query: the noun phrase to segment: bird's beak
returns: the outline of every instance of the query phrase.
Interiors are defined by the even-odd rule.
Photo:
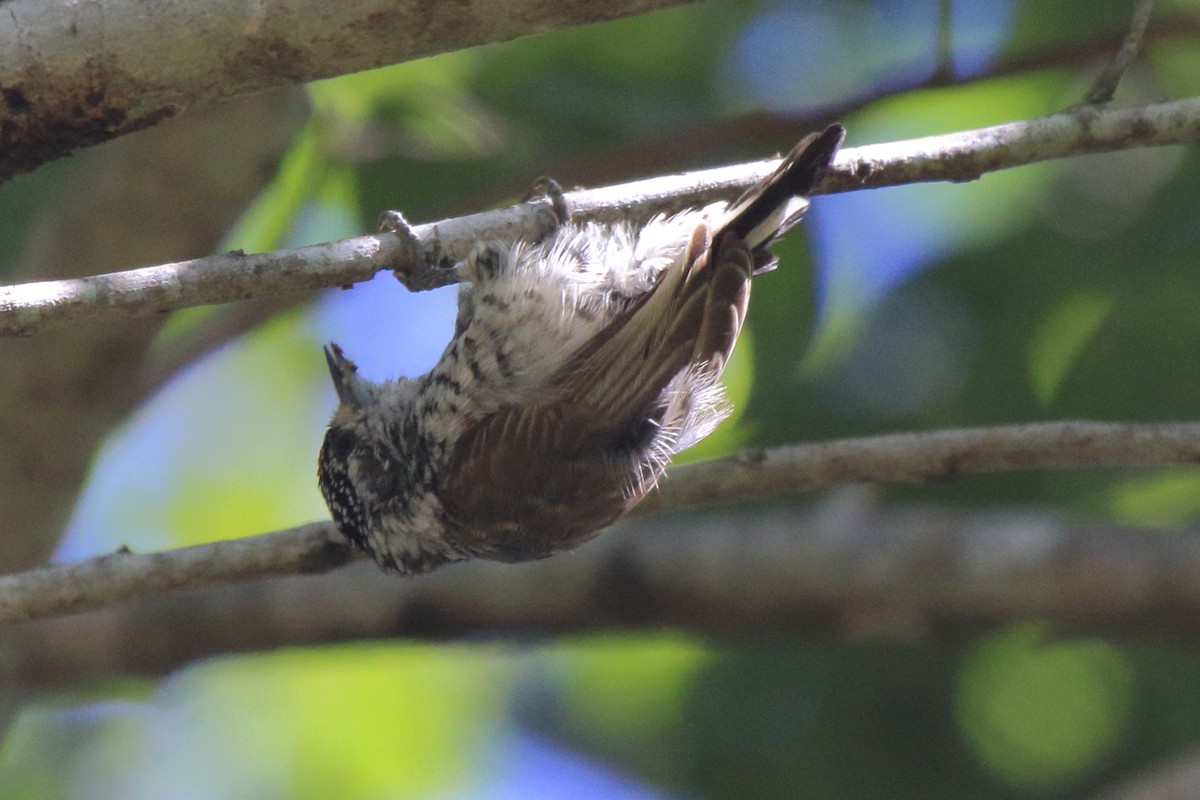
[[[363,405],[368,393],[366,383],[358,374],[357,367],[355,363],[346,357],[340,347],[336,344],[331,342],[324,350],[332,381],[340,401],[343,405],[359,406]]]

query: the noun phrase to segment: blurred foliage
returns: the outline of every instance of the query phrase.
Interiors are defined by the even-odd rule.
[[[982,641],[963,665],[959,688],[958,717],[965,736],[984,762],[1017,786],[1041,788],[1066,784],[1103,764],[1116,746],[1125,727],[1132,698],[1132,673],[1112,645],[1098,641],[1044,642],[1044,633],[1032,627],[1019,627]]]
[[[375,644],[217,659],[148,685],[112,687],[105,698],[58,697],[25,711],[0,757],[0,795],[11,798],[534,797],[530,776],[555,776],[560,796],[1077,798],[1200,740],[1200,665],[1195,648],[1167,642],[1063,639],[1034,622],[940,646],[789,642],[703,642],[667,634],[599,637],[532,648]],[[709,3],[442,56],[312,85],[313,114],[269,187],[224,245],[256,251],[358,234],[386,207],[419,221],[487,207],[520,196],[531,178],[548,171],[569,186],[584,174],[593,183],[761,156],[826,121],[821,110],[842,105],[852,145],[928,135],[1035,116],[1077,103],[1129,18],[1130,2],[953,2],[960,85],[934,87],[936,1]],[[1200,270],[1200,151],[1190,147],[1091,156],[993,174],[971,184],[917,186],[817,199],[809,222],[777,247],[783,267],[756,282],[748,328],[726,376],[739,414],[688,458],[709,457],[743,447],[875,432],[1073,417],[1142,420],[1200,418]],[[332,402],[317,344],[336,337],[374,378],[425,369],[444,344],[452,312],[449,294],[405,296],[386,277],[280,316],[189,368],[116,434],[101,457],[62,552],[70,557],[127,544],[142,550],[258,533],[323,516],[312,473],[322,425]],[[1200,512],[1200,477],[1177,470],[977,476],[940,486],[889,488],[888,499],[964,505],[1037,505],[1056,512],[1139,524],[1186,525]],[[1200,38],[1153,26],[1146,55],[1124,81],[1116,102],[1139,102],[1200,92]],[[19,250],[37,200],[69,164],[57,164],[0,189],[0,272]],[[1196,31],[1200,8],[1181,0],[1157,5],[1156,20],[1185,18]],[[176,315],[162,342],[190,335],[212,311]],[[739,128],[739,113],[774,112]]]

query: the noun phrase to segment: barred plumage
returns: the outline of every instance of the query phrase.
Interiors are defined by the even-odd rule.
[[[836,125],[802,140],[776,171],[734,202],[656,218],[644,226],[564,223],[541,243],[482,243],[459,268],[463,277],[455,335],[432,371],[418,379],[370,383],[334,344],[325,351],[339,398],[319,459],[319,482],[338,529],[384,566],[406,573],[426,572],[446,562],[478,557],[510,562],[542,558],[580,545],[629,510],[653,487],[673,455],[709,434],[728,412],[718,379],[745,319],[752,276],[775,266],[766,245],[797,222],[808,204],[807,197],[834,158],[845,132]]]

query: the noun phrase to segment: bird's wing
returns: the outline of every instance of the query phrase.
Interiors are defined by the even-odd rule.
[[[712,228],[707,220],[694,227],[689,242],[678,262],[665,270],[654,288],[579,350],[557,374],[552,384],[567,403],[585,405],[604,417],[615,421],[647,414],[673,379],[691,365],[717,373],[723,368],[745,317],[754,265],[752,256],[741,241],[728,236],[714,248],[711,241]]]
[[[497,560],[520,561],[544,557],[577,546],[624,513],[630,464],[602,456],[605,444],[597,440],[605,435],[596,429],[594,417],[581,407],[551,403],[539,405],[511,406],[494,413],[468,430],[457,442],[450,463],[437,490],[449,528],[460,551]]]
[[[469,540],[461,545],[487,557],[514,560],[536,557],[572,547],[615,519],[651,486],[671,452],[684,425],[694,423],[695,395],[713,387],[737,339],[747,309],[752,275],[766,260],[762,247],[774,237],[775,228],[793,225],[804,208],[795,198],[811,190],[828,166],[843,136],[840,126],[802,140],[777,171],[747,192],[716,222],[705,219],[695,226],[679,259],[662,273],[656,285],[581,347],[551,379],[542,402],[503,408],[469,428],[457,442],[438,493],[450,522]],[[658,437],[670,430],[665,444]]]
[[[775,171],[747,191],[715,221],[704,220],[694,228],[682,256],[662,274],[657,285],[583,347],[560,371],[554,381],[567,402],[587,405],[608,418],[618,420],[645,414],[675,377],[688,367],[715,375],[721,372],[737,339],[748,306],[751,275],[772,263],[764,247],[780,233],[796,223],[807,206],[807,196],[824,175],[845,134],[841,126],[834,124],[821,133],[810,134],[798,143]]]

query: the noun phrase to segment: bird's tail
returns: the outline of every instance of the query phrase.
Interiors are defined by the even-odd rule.
[[[776,170],[748,190],[728,208],[725,218],[714,233],[714,239],[719,239],[724,231],[730,231],[752,251],[758,251],[787,231],[799,221],[808,206],[808,196],[825,174],[845,136],[844,127],[833,123],[822,132],[809,134],[796,145]]]
[[[804,137],[778,168],[713,219],[706,213],[686,218],[695,224],[676,263],[664,270],[655,286],[582,347],[558,373],[563,407],[587,410],[593,427],[605,421],[610,451],[627,453],[636,469],[633,474],[624,471],[626,507],[632,507],[655,483],[672,455],[708,434],[728,412],[718,380],[740,332],[748,307],[752,277],[775,262],[764,246],[799,221],[811,192],[828,168],[845,134],[841,125],[832,125],[823,132]]]

